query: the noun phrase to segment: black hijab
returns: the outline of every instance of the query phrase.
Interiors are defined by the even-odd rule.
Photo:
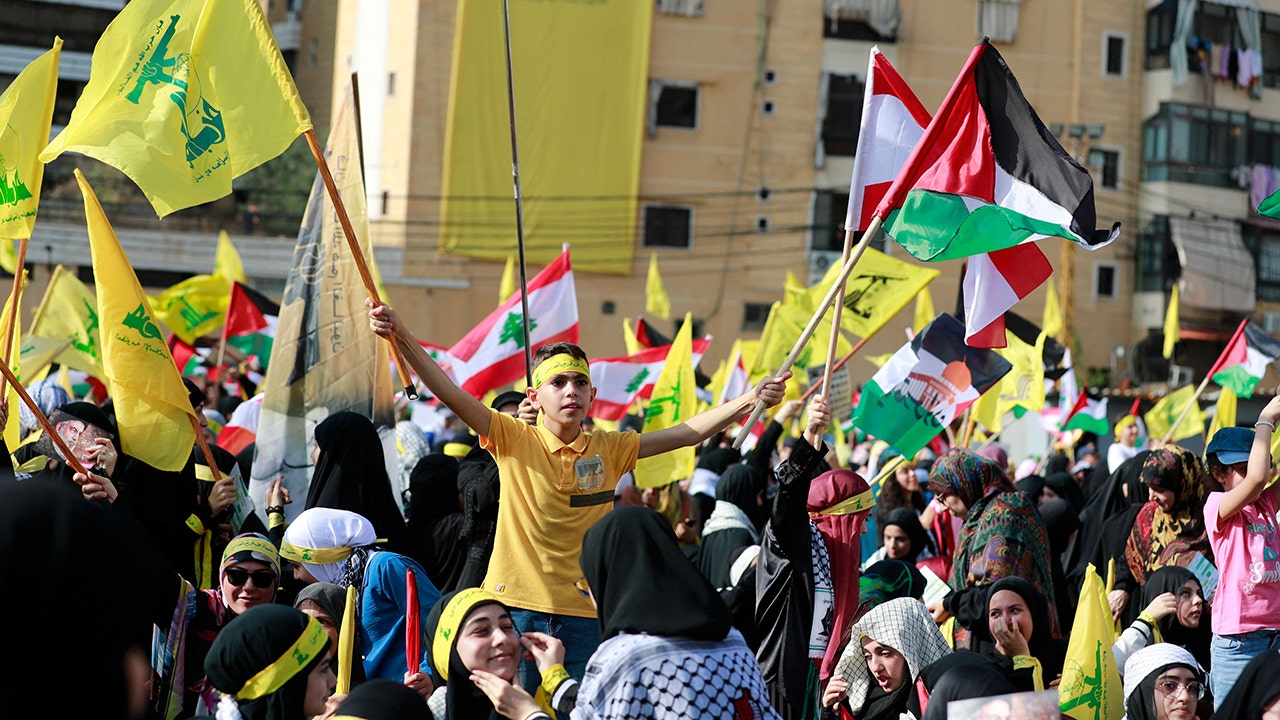
[[[303,653],[304,665],[296,670],[278,690],[260,697],[236,699],[244,720],[303,720],[309,674],[327,657],[330,639],[318,622],[298,610],[284,606],[268,604],[251,608],[219,632],[206,658],[205,669],[210,682],[219,692],[234,696],[242,691],[247,681],[288,654]]]
[[[431,644],[430,654],[434,659],[436,642],[448,643],[447,678],[437,670],[433,674],[433,681],[438,688],[442,685],[446,688],[446,717],[442,720],[499,720],[503,717],[495,710],[492,702],[470,679],[470,670],[466,668],[457,652],[456,641],[471,612],[478,608],[493,604],[503,604],[485,591],[472,588],[449,592],[438,600],[427,615],[423,628],[425,636]],[[446,608],[455,597],[464,592],[471,593],[474,597],[459,620],[456,627],[451,629],[447,637],[438,637],[441,619]]]
[[[999,668],[990,658],[975,652],[964,650],[957,650],[924,667],[917,676],[915,687],[908,700],[907,711],[915,718],[923,718],[926,708],[932,705],[932,694],[939,682],[949,671],[962,666],[975,665],[1000,672]],[[925,701],[922,707],[922,695]]]
[[[1056,498],[1044,502],[1038,509],[1045,526],[1050,544],[1050,550],[1055,559],[1066,550],[1072,534],[1080,528],[1080,522],[1076,509],[1066,499]]]
[[[1280,695],[1280,653],[1274,650],[1269,650],[1254,657],[1245,667],[1224,699],[1215,716],[1226,718],[1261,718],[1265,707]]]
[[[622,632],[718,641],[726,637],[731,627],[728,610],[713,586],[680,550],[671,527],[659,513],[644,507],[623,507],[611,512],[586,532],[579,563],[596,603],[602,642]],[[654,598],[663,598],[661,603],[654,602]]]
[[[316,582],[308,585],[297,594],[293,606],[298,609],[303,601],[310,600],[320,607],[339,628],[340,628],[345,608],[346,596],[346,590],[337,585],[321,582]]]
[[[363,720],[434,720],[430,710],[419,694],[401,683],[386,679],[374,679],[354,687],[339,707],[335,716]]]
[[[741,459],[739,452],[731,448],[715,447],[704,451],[700,456],[696,468],[709,470],[717,475],[723,475],[726,469],[735,464],[740,463]]]
[[[1046,483],[1044,476],[1033,474],[1018,480],[1015,484],[1018,490],[1026,493],[1031,496],[1033,502],[1038,505]]]
[[[1017,690],[996,664],[964,663],[946,670],[938,680],[929,698],[928,707],[922,720],[943,720],[948,717],[948,704],[953,701],[996,696],[1013,693]]]
[[[1081,526],[1063,559],[1063,565],[1073,590],[1078,590],[1090,562],[1098,568],[1107,568],[1109,558],[1118,557],[1118,567],[1125,564],[1123,558],[1124,547],[1138,512],[1149,496],[1141,481],[1141,470],[1150,452],[1144,450],[1124,462],[1112,473],[1105,486],[1096,493],[1080,513]],[[1127,499],[1122,488],[1129,487]],[[1113,528],[1109,533],[1104,527]]]
[[[1033,628],[1028,644],[1030,654],[1040,662],[1042,669],[1042,677],[1046,686],[1062,671],[1065,654],[1065,648],[1063,642],[1053,639],[1048,605],[1044,596],[1034,584],[1020,577],[1012,576],[1001,579],[990,585],[987,594],[987,609],[997,592],[1007,590],[1013,592],[1022,598],[1032,616]],[[990,642],[994,658],[994,639],[990,634],[988,622],[978,624],[978,634]]]
[[[385,457],[381,441],[372,422],[358,413],[343,411],[331,415],[315,428],[315,441],[320,450],[304,508],[322,507],[352,511],[368,519],[373,525],[379,537],[388,538],[394,551],[404,529],[404,521],[394,497],[386,470]]]
[[[1067,500],[1077,512],[1084,507],[1083,492],[1070,473],[1063,472],[1051,474],[1045,478],[1045,486],[1050,489],[1060,498]]]
[[[459,461],[452,457],[442,454],[428,454],[420,459],[410,473],[410,515],[408,523],[411,528],[415,525],[426,523],[430,519],[437,518],[460,512],[458,477]]]
[[[443,590],[455,589],[463,572],[467,554],[467,546],[459,539],[465,521],[459,501],[459,462],[451,456],[440,454],[428,454],[418,461],[410,475],[410,512],[407,526],[405,550],[423,566],[433,584]]]
[[[922,551],[926,548],[928,543],[926,531],[919,521],[919,517],[911,507],[900,507],[889,512],[883,523],[885,527],[894,526],[900,527],[907,535],[912,545],[907,557],[903,560],[914,566]]]
[[[758,485],[754,471],[751,467],[744,464],[736,464],[726,469],[721,475],[716,485],[716,502],[727,502],[738,507],[755,523],[760,513],[759,505],[757,501]]]
[[[1164,593],[1172,593],[1176,599],[1187,581],[1195,580],[1198,593],[1202,600],[1202,614],[1197,628],[1186,628],[1178,621],[1176,612],[1166,616],[1157,622],[1163,642],[1180,646],[1188,650],[1203,668],[1210,670],[1210,644],[1212,636],[1211,626],[1210,605],[1203,595],[1198,578],[1189,569],[1179,566],[1165,566],[1151,573],[1142,588],[1139,608],[1145,608],[1157,597]]]
[[[29,481],[0,485],[0,576],[7,580],[6,592],[0,592],[0,617],[6,617],[5,643],[14,650],[0,678],[6,717],[127,717],[128,700],[124,658],[127,652],[138,652],[149,658],[151,626],[147,605],[154,585],[172,615],[176,576],[160,572],[161,563],[150,558],[144,540],[123,515],[102,501],[86,501],[75,485]],[[88,671],[80,673],[71,692],[65,674],[51,670],[71,663]],[[128,592],[108,591],[127,583]]]

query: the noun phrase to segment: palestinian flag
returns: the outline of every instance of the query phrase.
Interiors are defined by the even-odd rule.
[[[948,314],[940,314],[919,334],[895,353],[864,387],[853,417],[855,427],[897,448],[905,457],[912,457],[1013,368],[1009,362],[992,350],[969,347],[964,343],[964,324]]]
[[[270,358],[280,310],[279,306],[260,293],[238,282],[234,282],[228,307],[225,329],[226,343],[240,350],[246,356],[255,355],[262,359]]]
[[[185,376],[205,373],[202,367],[211,353],[209,348],[196,348],[183,340],[175,333],[170,336],[169,345],[170,352],[180,373]]]
[[[1240,398],[1251,398],[1254,390],[1268,368],[1280,355],[1280,344],[1246,318],[1240,325],[1225,349],[1209,373],[1215,383],[1234,392]]]
[[[1071,240],[1093,250],[1117,238],[1119,223],[1108,230],[1096,230],[1093,182],[1089,173],[1066,152],[1038,118],[1000,54],[985,38],[975,49],[902,170],[874,214],[884,219],[885,231],[918,260],[939,261],[990,252],[1051,236]]]
[[[1085,390],[1081,390],[1075,403],[1065,420],[1062,427],[1063,431],[1077,429],[1092,433],[1100,437],[1108,435],[1111,429],[1107,419],[1108,402],[1106,398],[1096,400],[1089,398]]]

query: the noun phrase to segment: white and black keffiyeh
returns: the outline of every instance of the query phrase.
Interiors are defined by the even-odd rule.
[[[737,630],[731,630],[723,641],[706,641],[623,633],[606,640],[591,657],[572,715],[573,720],[621,720],[638,719],[669,720],[696,718],[703,720],[736,720],[743,717],[761,720],[782,720],[770,704],[764,680],[754,656]]]
[[[811,534],[811,557],[814,586],[814,616],[811,628],[809,654],[809,658],[822,658],[832,637],[834,585],[828,549],[822,534],[811,519],[809,523]]]
[[[868,637],[875,642],[894,648],[906,658],[909,675],[908,684],[913,683],[922,668],[952,652],[927,609],[922,602],[913,598],[898,598],[877,606],[852,627],[849,642],[836,665],[836,672],[845,678],[848,685],[848,705],[856,711],[863,706],[873,681],[863,654],[862,637]]]
[[[753,544],[759,544],[759,534],[747,515],[741,508],[729,502],[721,500],[716,502],[712,513],[704,525],[703,537],[725,530],[734,529],[741,529],[746,531],[750,534]]]

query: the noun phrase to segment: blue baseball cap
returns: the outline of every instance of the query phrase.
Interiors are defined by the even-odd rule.
[[[1249,428],[1233,427],[1225,427],[1216,432],[1206,448],[1206,455],[1216,455],[1219,463],[1226,465],[1232,465],[1248,461],[1255,435],[1255,431]]]

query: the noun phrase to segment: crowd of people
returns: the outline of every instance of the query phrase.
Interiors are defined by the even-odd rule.
[[[76,401],[52,383],[29,388],[40,408],[98,428],[76,471],[35,442],[0,452],[0,574],[9,579],[0,614],[11,619],[15,666],[0,676],[12,715],[172,718],[513,718],[929,719],[948,717],[956,701],[1051,692],[1061,684],[1086,568],[1115,568],[1108,603],[1119,635],[1111,649],[1129,719],[1280,718],[1280,490],[1270,456],[1280,397],[1265,405],[1254,426],[1219,429],[1201,456],[1176,445],[1144,447],[1135,418],[1121,419],[1105,457],[1092,437],[1077,437],[1045,460],[1010,458],[1000,446],[948,447],[945,435],[912,457],[856,431],[844,453],[832,447],[831,413],[823,396],[783,403],[789,374],[767,378],[746,394],[667,429],[642,433],[591,428],[593,389],[587,355],[573,343],[554,343],[535,350],[530,390],[502,393],[487,405],[454,385],[389,306],[370,304],[369,328],[397,345],[427,390],[466,430],[433,439],[407,421],[393,428],[397,458],[388,458],[374,423],[357,413],[337,413],[316,426],[313,475],[306,498],[294,498],[276,481],[257,512],[241,513],[253,446],[235,456],[214,447],[218,480],[197,448],[179,472],[160,472],[121,452],[110,403]],[[698,448],[697,468],[689,478],[657,481],[635,472],[639,460],[689,446]],[[731,440],[756,403],[777,408],[754,447],[740,454]],[[192,406],[201,418],[217,390],[187,379]]]

